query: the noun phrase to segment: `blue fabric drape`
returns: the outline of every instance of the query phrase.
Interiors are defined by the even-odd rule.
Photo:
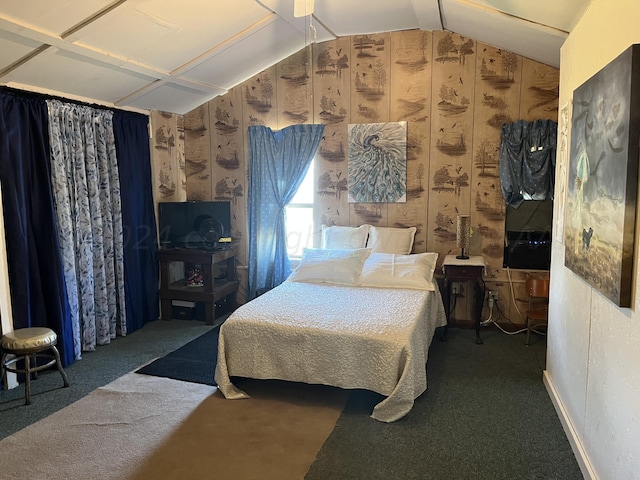
[[[500,176],[502,191],[507,204],[515,208],[519,207],[524,200],[540,200],[553,199],[556,155],[557,123],[551,120],[538,120],[531,122],[521,120],[513,123],[503,125],[501,131],[500,156]]]
[[[115,111],[113,118],[113,122],[120,179],[120,192],[122,203],[122,216],[124,235],[125,290],[127,314],[127,331],[131,332],[140,328],[146,323],[159,318],[159,296],[158,287],[159,277],[157,253],[158,249],[156,224],[153,200],[148,123],[148,116],[129,112]]]
[[[68,365],[74,361],[73,334],[59,250],[52,192],[50,184],[50,151],[47,108],[44,99],[35,96],[17,95],[10,91],[0,91],[0,176],[7,247],[7,256],[12,302],[14,329],[43,325],[54,330],[58,336],[58,343],[63,364]]]
[[[324,130],[324,125],[301,124],[287,127],[277,132],[263,126],[252,126],[248,127],[250,152],[249,163],[249,235],[248,276],[249,298],[254,298],[258,290],[273,288],[283,282],[291,271],[286,247],[285,208],[295,194],[302,181],[317,150]]]

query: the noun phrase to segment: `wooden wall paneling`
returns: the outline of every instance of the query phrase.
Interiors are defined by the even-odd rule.
[[[154,163],[154,178],[155,198],[159,201],[186,201],[186,185],[184,168],[183,153],[178,151],[181,146],[184,152],[184,144],[179,137],[177,115],[159,111],[151,111],[151,120],[153,135],[151,141]]]
[[[414,243],[413,252],[425,252],[427,234],[426,223],[427,219],[429,164],[432,58],[432,32],[416,30],[391,33],[390,94],[390,121],[407,121],[407,204],[388,204],[388,225],[394,227],[417,226]]]
[[[441,253],[438,260],[440,265],[446,254],[459,254],[456,244],[456,220],[457,214],[470,214],[470,185],[472,170],[472,151],[476,45],[473,40],[445,31],[436,31],[433,40],[432,94],[431,111],[431,136],[429,178],[429,204],[427,226],[427,250]]]
[[[229,201],[231,209],[232,240],[237,249],[236,259],[238,266],[239,285],[238,300],[241,304],[246,300],[247,284],[247,277],[245,268],[247,264],[248,248],[247,204],[246,199],[248,187],[247,182],[247,171],[246,122],[243,116],[243,95],[244,83],[233,88],[223,96],[214,98],[209,102],[210,132],[210,150],[213,188],[212,199],[216,200]]]
[[[353,124],[364,123],[380,123],[389,122],[390,104],[390,33],[368,35],[357,35],[351,37],[351,52],[352,66],[350,70],[351,76],[351,100],[350,119],[349,123]],[[387,226],[388,222],[388,203],[349,203],[350,224],[356,226],[364,223]]]
[[[507,325],[514,325],[522,327],[522,326],[526,325],[526,311],[528,307],[528,294],[527,294],[524,281],[513,281],[513,292],[511,298],[509,318],[510,321],[506,322]]]
[[[541,63],[530,59],[524,58],[523,65],[522,84],[520,108],[520,119],[531,121],[539,119],[550,119],[558,122],[559,82],[559,69]]]
[[[315,177],[314,222],[315,228],[314,245],[320,246],[320,233],[322,225],[349,225],[349,207],[347,193],[347,128],[349,117],[351,84],[350,77],[351,60],[350,37],[340,37],[333,40],[314,45],[313,50],[313,74],[314,122],[325,124],[325,130],[315,160]]]
[[[476,93],[474,108],[473,163],[471,189],[471,222],[474,233],[471,252],[483,255],[487,264],[487,277],[492,278],[499,277],[502,271],[504,246],[504,226],[506,211],[506,204],[501,190],[499,171],[500,158],[499,153],[501,128],[502,124],[516,122],[520,107],[520,96],[523,58],[511,52],[478,42],[475,85]]]
[[[181,200],[187,200],[186,170],[185,147],[184,116],[182,115],[174,115],[176,124],[177,137],[176,144],[176,160],[178,164],[179,179],[179,183],[181,186]]]
[[[278,130],[294,124],[307,124],[313,121],[312,107],[313,103],[313,87],[311,79],[312,66],[311,61],[312,46],[304,48],[280,62],[276,66],[277,109],[278,123]]]
[[[350,123],[377,123],[389,121],[390,61],[390,33],[369,35],[357,35],[351,37],[351,56],[352,66],[350,70],[352,87],[351,92],[351,100]]]
[[[253,125],[261,125],[269,127],[275,130],[278,126],[277,99],[277,78],[276,65],[274,65],[247,80],[241,84],[243,108],[243,127],[246,128]]]
[[[187,199],[191,201],[206,201],[212,199],[212,180],[211,151],[210,146],[211,142],[209,129],[210,125],[209,110],[209,103],[205,103],[184,115],[185,147],[185,159],[186,181]]]

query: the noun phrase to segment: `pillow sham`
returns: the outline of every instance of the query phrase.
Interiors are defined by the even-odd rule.
[[[405,255],[372,252],[364,263],[361,276],[361,286],[374,287],[415,289],[435,291],[436,289],[433,279],[433,275],[436,265],[438,254],[433,252]]]
[[[399,254],[410,254],[412,249],[416,231],[416,227],[401,228],[383,227],[370,226],[369,231],[369,238],[366,246],[372,249],[372,252]]]
[[[361,274],[364,262],[372,251],[366,248],[356,249],[318,249],[306,248],[303,253],[299,266],[288,276],[288,281],[315,283],[326,283],[357,286],[361,284]]]
[[[322,226],[322,242],[321,244],[323,249],[348,249],[365,248],[369,231],[369,225],[365,224],[358,227],[340,226],[329,226],[331,227]]]

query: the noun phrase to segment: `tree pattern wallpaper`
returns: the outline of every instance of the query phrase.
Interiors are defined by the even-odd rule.
[[[175,171],[166,170],[169,128],[174,128],[160,114],[152,118],[157,131],[156,119],[167,128],[154,156],[156,181],[165,178],[155,191],[181,189],[181,182],[186,184],[186,198],[193,200],[227,199],[232,202],[234,237],[239,243],[239,276],[244,279],[243,266],[246,262],[248,156],[246,132],[249,125],[265,125],[275,130],[297,123],[321,123],[326,126],[315,162],[315,237],[319,245],[320,225],[359,225],[363,223],[394,227],[417,226],[413,252],[438,251],[440,264],[448,253],[456,253],[455,228],[457,214],[470,214],[472,229],[470,254],[484,256],[487,262],[487,288],[498,290],[503,298],[511,298],[508,274],[502,267],[505,207],[500,191],[498,150],[501,124],[517,120],[558,119],[558,69],[450,32],[413,30],[343,37],[307,47],[184,116],[184,182]],[[348,203],[348,124],[407,122],[406,157],[407,181],[405,203]],[[510,272],[518,289],[527,272]],[[471,310],[463,305],[462,310],[461,318]],[[171,168],[181,169],[178,161]]]

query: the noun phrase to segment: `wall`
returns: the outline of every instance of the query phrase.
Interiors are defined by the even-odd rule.
[[[187,199],[194,200],[227,199],[232,201],[234,236],[240,243],[240,262],[246,265],[247,126],[261,124],[277,130],[296,123],[325,123],[325,134],[316,159],[316,239],[321,225],[358,225],[365,223],[383,226],[417,226],[414,252],[437,251],[441,261],[447,253],[459,253],[455,245],[456,213],[471,214],[473,233],[470,253],[486,257],[488,287],[500,291],[502,310],[517,322],[522,323],[509,297],[522,297],[522,282],[527,272],[507,272],[502,268],[505,205],[501,193],[497,166],[501,124],[517,120],[557,119],[559,70],[449,32],[414,31],[343,37],[304,49],[184,116]],[[348,124],[407,121],[407,203],[384,204],[348,203],[346,188],[347,166],[347,130]],[[470,320],[470,299],[457,305],[456,318]],[[516,292],[512,295],[508,277],[515,276]]]
[[[545,381],[587,478],[616,479],[640,479],[640,456],[637,449],[640,444],[640,339],[640,322],[637,274],[638,246],[635,246],[634,294],[631,309],[619,308],[564,266],[564,245],[554,241],[552,253],[550,315]],[[633,43],[640,43],[640,32],[636,26],[640,13],[640,4],[626,0],[592,0],[590,6],[561,48],[560,106],[572,100],[573,91]],[[554,218],[557,222],[562,209],[563,184],[557,180]],[[562,174],[559,162],[557,173]]]

